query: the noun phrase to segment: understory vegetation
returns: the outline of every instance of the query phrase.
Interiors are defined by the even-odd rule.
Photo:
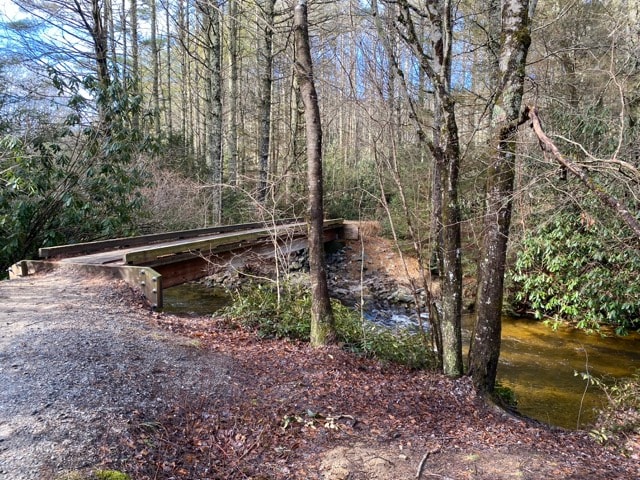
[[[263,337],[284,338],[308,342],[310,333],[311,294],[308,287],[298,283],[286,282],[278,287],[275,283],[252,282],[244,285],[236,292],[232,293],[233,303],[217,313],[235,322],[244,327],[254,329]],[[377,325],[362,318],[359,312],[343,305],[338,300],[333,300],[332,305],[335,319],[338,342],[347,350],[367,356],[371,356],[383,361],[401,364],[413,369],[425,369],[434,367],[435,359],[426,341],[426,337],[415,329],[403,328],[390,329]]]
[[[14,262],[21,259],[37,257],[38,248],[47,246],[121,236],[136,233],[145,213],[143,206],[146,201],[139,190],[146,182],[142,156],[153,149],[152,141],[137,129],[131,128],[132,117],[140,113],[139,100],[117,81],[105,89],[93,76],[65,78],[51,70],[51,80],[60,96],[66,98],[66,116],[61,119],[48,118],[44,115],[28,120],[37,122],[34,129],[17,131],[0,139],[0,266],[3,271]],[[94,98],[104,121],[92,122],[87,119],[95,107],[86,96]]]
[[[550,319],[551,323],[568,320],[583,330],[598,331],[602,325],[612,325],[620,335],[640,325],[640,285],[637,280],[640,269],[640,251],[628,247],[620,236],[621,226],[612,220],[606,224],[596,221],[586,213],[573,209],[556,215],[547,223],[527,234],[523,240],[512,273],[512,279],[515,284],[515,301],[520,303],[521,308],[530,309],[538,319]]]
[[[627,455],[632,455],[637,447],[637,439],[640,434],[640,372],[636,372],[632,377],[610,381],[598,378],[582,373],[583,378],[603,391],[607,399],[607,404],[601,412],[594,427],[590,432],[591,436],[600,443],[614,446],[618,450]]]

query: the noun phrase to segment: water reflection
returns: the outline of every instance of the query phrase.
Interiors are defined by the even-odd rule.
[[[230,304],[232,300],[224,288],[216,287],[211,287],[198,282],[189,282],[163,290],[163,307],[162,311],[178,315],[210,315],[214,312],[223,307]]]
[[[501,357],[498,372],[498,380],[515,391],[519,404],[519,410],[524,414],[547,423],[567,428],[586,427],[595,420],[595,410],[602,406],[604,398],[600,390],[587,384],[578,373],[587,372],[598,377],[623,377],[632,375],[640,366],[640,335],[635,333],[625,337],[592,335],[567,327],[554,331],[540,322],[528,319],[503,318],[503,325]]]

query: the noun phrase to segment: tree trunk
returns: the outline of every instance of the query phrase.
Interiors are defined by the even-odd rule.
[[[219,6],[202,1],[200,8],[204,16],[204,25],[206,37],[206,67],[207,71],[205,100],[207,105],[206,120],[206,128],[207,161],[212,185],[211,202],[212,224],[220,224],[222,219],[222,134],[221,69],[221,33],[219,11]]]
[[[260,31],[260,46],[258,50],[258,61],[260,76],[260,110],[259,117],[260,123],[258,152],[259,174],[259,180],[258,197],[260,202],[264,203],[267,197],[268,183],[272,104],[272,80],[273,58],[272,49],[275,0],[265,0],[257,6],[262,10],[262,16],[258,30]]]
[[[137,0],[130,0],[130,7],[131,53],[131,75],[133,82],[135,92],[139,94],[140,84],[139,59],[138,25]],[[133,116],[132,123],[135,130],[139,130],[140,126],[140,120],[139,113],[135,112]]]
[[[166,41],[166,92],[163,96],[163,103],[165,114],[168,136],[173,135],[173,120],[172,97],[172,70],[171,51],[172,43],[170,9],[169,1],[165,6]]]
[[[186,157],[192,153],[193,137],[190,120],[189,85],[190,72],[189,39],[188,33],[189,25],[188,10],[185,0],[179,0],[178,5],[178,35],[181,53],[180,60],[180,94],[181,100],[180,113],[181,123],[180,130],[182,138],[183,154]]]
[[[458,184],[460,156],[458,134],[453,99],[448,95],[438,99],[442,104],[443,122],[441,132],[443,144],[437,147],[435,156],[440,175],[441,211],[441,229],[439,253],[442,265],[442,271],[440,276],[442,296],[441,317],[442,365],[444,374],[454,377],[463,375],[461,318],[462,314],[462,278],[460,213],[458,195]]]
[[[461,322],[462,303],[461,226],[458,194],[460,150],[455,112],[455,100],[451,91],[451,79],[453,28],[453,6],[450,0],[439,0],[426,3],[419,15],[425,19],[430,50],[425,50],[423,39],[418,36],[414,21],[414,7],[406,0],[399,0],[400,13],[398,20],[402,27],[398,31],[406,44],[410,47],[433,86],[437,111],[434,116],[441,123],[434,126],[435,131],[431,148],[436,164],[435,168],[440,177],[441,214],[436,220],[438,224],[438,252],[440,256],[441,270],[440,274],[442,297],[440,312],[442,351],[438,353],[441,360],[443,373],[454,378],[463,374]]]
[[[308,208],[308,230],[309,256],[312,297],[311,343],[315,346],[325,345],[335,341],[334,319],[328,292],[323,241],[323,187],[322,164],[322,132],[318,100],[313,77],[308,30],[307,9],[304,0],[299,0],[294,12],[295,52],[295,66],[300,90],[305,109],[304,115],[306,127],[308,170],[309,203]]]
[[[476,390],[483,393],[493,393],[500,351],[504,277],[511,216],[515,171],[516,144],[515,137],[521,116],[520,111],[524,87],[524,80],[527,54],[530,43],[529,0],[509,0],[502,3],[502,43],[500,53],[498,90],[494,98],[492,122],[495,129],[494,144],[495,153],[487,175],[486,183],[484,225],[478,270],[477,315],[469,353],[469,373],[472,377]]]
[[[156,137],[160,137],[160,104],[159,81],[159,55],[157,37],[157,15],[156,0],[150,0],[151,14],[151,39],[152,73],[152,92],[153,112],[154,128]]]
[[[128,37],[127,14],[127,0],[122,0],[120,7],[120,18],[122,41],[122,72],[123,84],[126,85],[129,74],[129,61],[128,54],[129,56],[128,45]]]
[[[230,70],[229,87],[229,133],[228,152],[229,162],[228,166],[229,172],[229,182],[231,186],[237,185],[238,163],[238,78],[239,51],[238,46],[239,25],[238,10],[238,0],[230,0],[229,13],[229,66]]]
[[[93,42],[97,76],[99,82],[102,88],[106,88],[111,84],[108,63],[108,43],[107,34],[103,22],[103,17],[101,11],[101,2],[98,0],[91,0],[91,22],[84,16],[83,9],[78,0],[74,0],[74,4],[78,13],[82,17],[85,27],[90,34]]]
[[[108,34],[110,49],[110,60],[114,66],[118,64],[118,55],[116,43],[116,38],[114,18],[113,5],[111,0],[104,0],[104,25],[108,27]]]

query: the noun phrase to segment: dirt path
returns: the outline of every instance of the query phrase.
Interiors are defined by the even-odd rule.
[[[53,273],[0,284],[0,480],[64,479],[65,472],[80,471],[87,474],[94,468],[116,468],[137,479],[315,479],[322,480],[475,479],[489,480],[557,478],[592,479],[632,479],[640,477],[640,461],[615,454],[591,442],[585,433],[554,430],[487,409],[474,395],[468,379],[451,380],[430,372],[413,372],[354,356],[335,347],[317,351],[302,343],[260,339],[254,334],[208,318],[180,318],[149,313],[125,285],[101,278],[86,278]]]
[[[129,306],[136,300],[125,286],[98,278],[89,279],[77,276],[52,274],[0,282],[0,440],[0,480],[25,480],[53,478],[61,472],[95,465],[100,457],[99,446],[105,439],[125,435],[133,411],[141,411],[150,416],[165,409],[175,398],[207,391],[213,394],[225,387],[227,363],[223,357],[193,347],[193,341],[150,326],[147,312]]]

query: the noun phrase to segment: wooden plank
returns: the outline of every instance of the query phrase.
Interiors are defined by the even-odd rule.
[[[162,287],[167,288],[203,278],[209,275],[209,262],[205,259],[201,257],[192,257],[178,262],[173,263],[161,264],[154,267],[154,270],[158,271],[161,275],[163,280]]]
[[[268,227],[270,225],[279,225],[295,222],[295,219],[284,219],[280,220],[275,220],[271,223],[261,222],[211,227],[199,229],[169,232],[131,237],[118,238],[114,239],[90,242],[86,242],[67,245],[39,248],[39,254],[40,258],[50,258],[54,257],[93,253],[109,249],[118,249],[135,247],[166,241],[192,238],[219,233],[224,233],[243,230]]]
[[[277,233],[270,229],[256,229],[239,233],[227,234],[199,240],[187,240],[159,246],[125,252],[124,258],[125,264],[134,265],[141,265],[152,262],[163,256],[173,255],[185,253],[201,254],[205,255],[215,251],[215,249],[230,244],[239,244],[253,242],[269,237],[273,234],[281,234],[289,230],[292,235],[300,234],[303,230],[304,224],[295,224],[276,227]]]
[[[163,278],[161,274],[155,270],[149,267],[127,266],[103,266],[99,267],[95,265],[91,267],[96,267],[101,271],[106,271],[111,270],[114,275],[122,279],[135,289],[140,290],[147,300],[152,308],[162,308],[163,304]]]
[[[79,263],[100,265],[117,264],[124,265],[124,253],[128,250],[115,250],[117,251],[112,251],[88,254],[88,255],[77,256],[56,260],[62,263]]]
[[[360,237],[359,226],[359,222],[351,221],[344,221],[344,238],[348,240],[358,240]]]

